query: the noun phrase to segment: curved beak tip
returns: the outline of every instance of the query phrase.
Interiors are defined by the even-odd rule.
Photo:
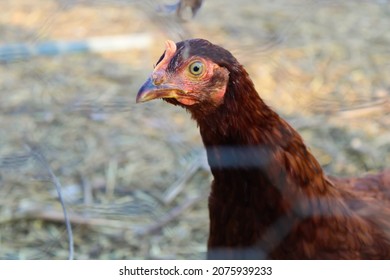
[[[156,89],[156,87],[153,83],[151,79],[149,78],[141,87],[138,92],[136,98],[136,103],[140,103],[145,102],[151,100],[155,98],[154,94],[153,94]]]
[[[139,91],[136,98],[136,103],[140,103],[145,102],[143,92]]]

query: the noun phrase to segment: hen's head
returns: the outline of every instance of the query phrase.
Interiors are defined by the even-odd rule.
[[[140,89],[136,99],[137,103],[151,100],[161,98],[170,103],[177,105],[181,105],[191,111],[197,110],[201,107],[210,109],[219,107],[224,101],[225,95],[230,84],[232,73],[240,66],[237,61],[230,52],[203,39],[193,39],[175,43],[171,40],[166,41],[166,50],[157,63],[154,70],[149,78]]]

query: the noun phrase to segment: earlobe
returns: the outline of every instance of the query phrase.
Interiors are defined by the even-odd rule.
[[[213,86],[211,86],[215,89],[212,93],[211,97],[215,104],[219,105],[223,103],[224,97],[226,92],[229,79],[229,72],[226,68],[222,67],[217,67],[219,68],[214,69],[213,78]]]
[[[212,99],[216,105],[219,105],[223,103],[224,98],[226,91],[226,86],[224,86],[213,92],[212,97]]]

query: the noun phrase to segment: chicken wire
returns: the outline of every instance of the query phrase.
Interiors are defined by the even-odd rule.
[[[75,259],[197,259],[205,257],[208,229],[207,197],[211,180],[198,130],[184,110],[158,101],[135,106],[135,95],[163,51],[163,41],[168,38],[176,41],[194,37],[205,38],[230,50],[247,69],[263,99],[295,127],[327,172],[340,175],[356,175],[390,166],[389,97],[389,78],[390,9],[387,1],[258,1],[205,1],[195,18],[178,19],[175,13],[158,10],[161,6],[175,1],[42,1],[15,0],[1,3],[0,28],[0,42],[3,47],[21,43],[30,46],[52,42],[86,41],[98,37],[145,34],[152,39],[147,47],[120,51],[60,53],[50,56],[27,56],[0,62],[0,128],[0,259],[64,259],[69,257],[69,241],[63,214],[54,185],[60,185],[73,230],[74,255]]]

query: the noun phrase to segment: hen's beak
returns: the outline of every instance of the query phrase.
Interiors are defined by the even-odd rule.
[[[179,98],[182,94],[183,96],[184,91],[176,86],[162,83],[162,84],[157,85],[154,83],[152,78],[149,78],[142,86],[139,91],[136,98],[136,103],[145,102],[155,99],[162,98]]]

